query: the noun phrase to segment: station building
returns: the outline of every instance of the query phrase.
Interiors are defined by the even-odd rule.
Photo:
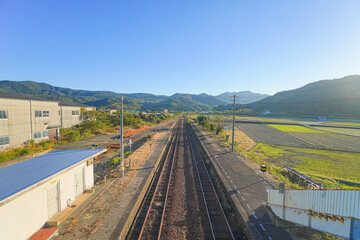
[[[60,135],[60,129],[74,126],[80,123],[80,114],[85,111],[97,110],[93,107],[69,102],[61,102],[48,100],[37,97],[11,93],[4,92],[0,92],[0,151],[3,149],[19,146],[26,143],[30,140],[40,141],[46,139],[57,139]]]
[[[46,221],[52,218],[71,205],[71,203],[87,189],[91,189],[94,185],[93,158],[106,151],[106,149],[89,149],[85,150],[72,150],[56,151],[18,163],[0,169],[0,239],[17,240],[27,239],[45,225]]]

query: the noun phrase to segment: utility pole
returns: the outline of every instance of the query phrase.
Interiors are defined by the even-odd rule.
[[[235,131],[235,108],[236,110],[235,100],[236,98],[234,94],[233,99],[233,120],[232,135],[232,152],[234,151],[234,147]]]
[[[131,147],[132,141],[133,140],[129,139],[130,150],[129,161],[129,169],[131,166]]]
[[[120,130],[121,146],[121,177],[124,177],[124,150],[123,133],[123,96],[121,96],[121,108],[120,125]]]

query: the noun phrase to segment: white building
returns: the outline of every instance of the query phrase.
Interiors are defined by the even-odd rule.
[[[5,167],[0,169],[0,239],[15,240],[27,239],[38,230],[50,219],[64,209],[87,189],[92,188],[94,184],[93,167],[93,158],[107,150],[104,149],[90,149],[86,150],[74,150],[56,151],[34,158]]]
[[[4,92],[0,92],[0,150],[7,148],[16,147],[26,143],[30,140],[40,141],[46,139],[51,139],[55,140],[59,137],[60,129],[74,126],[80,123],[80,114],[85,111],[95,110],[95,108],[80,104],[54,101],[52,101],[36,97],[18,94]]]
[[[60,127],[63,128],[68,128],[79,124],[80,122],[80,115],[82,112],[89,111],[94,111],[97,109],[94,107],[92,107],[81,104],[70,102],[59,102],[59,109],[60,123]]]

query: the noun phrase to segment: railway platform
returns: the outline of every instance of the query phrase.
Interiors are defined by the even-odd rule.
[[[273,216],[266,206],[267,198],[266,189],[270,189],[274,188],[273,184],[263,179],[260,170],[255,170],[245,163],[246,160],[241,157],[239,153],[232,153],[229,147],[225,147],[219,139],[208,133],[200,130],[200,127],[192,125],[201,143],[218,174],[234,202],[237,208],[254,238],[260,240],[267,239],[271,240],[280,239],[284,240],[289,239],[313,239],[313,234],[320,234],[308,229],[289,224],[283,226],[279,226],[278,222]]]
[[[139,207],[151,181],[153,175],[159,163],[164,151],[165,151],[166,145],[170,136],[170,131],[166,136],[160,139],[152,154],[138,173],[135,178],[119,197],[117,203],[108,214],[101,226],[91,238],[92,239],[125,239],[127,233],[139,208]]]

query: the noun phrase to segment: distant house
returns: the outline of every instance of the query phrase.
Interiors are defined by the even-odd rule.
[[[0,238],[8,240],[18,240],[27,239],[34,233],[59,213],[71,205],[71,203],[87,189],[91,189],[94,185],[93,164],[93,158],[106,151],[106,149],[89,149],[85,150],[72,150],[56,151],[2,168],[0,168]]]
[[[322,122],[327,122],[328,120],[327,121],[327,116],[318,116],[319,121]]]
[[[81,112],[92,110],[96,108],[80,104],[64,102],[53,101],[37,97],[5,92],[0,92],[0,150],[6,148],[19,146],[31,140],[40,141],[46,139],[57,139],[60,135],[60,129],[74,126],[80,123],[80,116]]]
[[[105,112],[109,114],[114,114],[119,110],[111,109],[103,109],[99,111],[104,112]]]

